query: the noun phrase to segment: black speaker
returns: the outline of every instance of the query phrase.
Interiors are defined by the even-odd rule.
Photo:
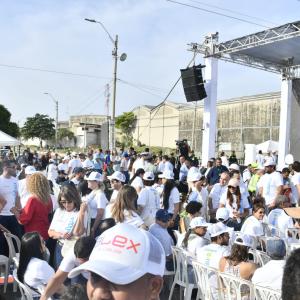
[[[207,97],[207,96],[204,85],[202,74],[202,68],[205,66],[199,65],[198,66],[194,66],[189,68],[179,70],[181,71],[181,75],[183,87],[187,103],[188,102],[198,101]]]

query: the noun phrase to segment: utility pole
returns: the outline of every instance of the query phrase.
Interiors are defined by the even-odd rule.
[[[58,142],[58,100],[55,99],[51,93],[45,92],[44,93],[44,94],[50,96],[50,97],[53,101],[55,104],[56,111],[55,124],[55,148],[57,148]]]

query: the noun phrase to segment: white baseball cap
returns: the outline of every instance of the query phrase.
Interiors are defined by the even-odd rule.
[[[255,246],[255,243],[254,238],[250,235],[245,234],[241,234],[235,238],[234,244],[236,244],[246,246],[252,248],[256,247]]]
[[[228,183],[228,186],[238,187],[240,184],[239,180],[236,178],[231,178]]]
[[[211,237],[215,237],[227,232],[229,233],[230,231],[229,227],[228,227],[222,223],[220,222],[213,224],[209,227],[209,233]]]
[[[36,167],[31,166],[27,166],[25,169],[25,174],[27,175],[31,175],[37,172],[35,168]]]
[[[216,219],[219,221],[226,221],[228,220],[230,215],[230,211],[227,208],[223,207],[222,208],[218,208],[216,214]]]
[[[157,177],[161,178],[170,179],[174,179],[174,175],[173,171],[169,170],[165,170],[165,171]]]
[[[192,173],[188,175],[187,180],[188,181],[193,182],[198,181],[202,178],[202,174],[199,172],[192,172]]]
[[[240,171],[240,168],[238,164],[234,163],[230,165],[229,168],[230,169],[238,171]]]
[[[83,271],[86,270],[97,274],[110,282],[123,285],[131,283],[138,279],[147,273],[163,277],[165,268],[165,252],[160,242],[150,233],[144,230],[129,224],[124,223],[120,223],[105,231],[97,240],[96,244],[90,256],[88,261],[75,268],[69,273],[68,277],[73,278]]]
[[[124,174],[119,171],[115,171],[111,176],[107,176],[107,177],[109,180],[113,180],[114,179],[124,183],[126,180],[126,178]]]
[[[97,182],[103,181],[103,176],[98,172],[96,172],[94,171],[90,173],[88,177],[86,175],[84,179],[90,181],[99,181]]]
[[[272,157],[268,157],[265,162],[264,165],[264,167],[271,166],[275,166],[276,164],[273,158]]]
[[[154,176],[153,172],[149,171],[148,171],[144,173],[143,178],[144,180],[153,181],[154,180]]]
[[[202,217],[196,217],[192,219],[190,223],[190,228],[193,229],[197,227],[208,227],[210,224],[206,222],[204,218]]]

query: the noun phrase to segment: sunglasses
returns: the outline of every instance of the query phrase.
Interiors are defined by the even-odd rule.
[[[228,186],[229,190],[231,188],[235,189],[237,187],[232,186]]]

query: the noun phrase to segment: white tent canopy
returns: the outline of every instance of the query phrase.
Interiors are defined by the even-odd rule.
[[[271,140],[269,140],[257,145],[256,146],[257,153],[260,149],[262,152],[262,153],[266,153],[271,152],[278,151],[279,145],[279,143],[275,141]]]
[[[20,141],[14,138],[0,130],[0,144],[1,148],[3,146],[16,146],[20,145]]]

